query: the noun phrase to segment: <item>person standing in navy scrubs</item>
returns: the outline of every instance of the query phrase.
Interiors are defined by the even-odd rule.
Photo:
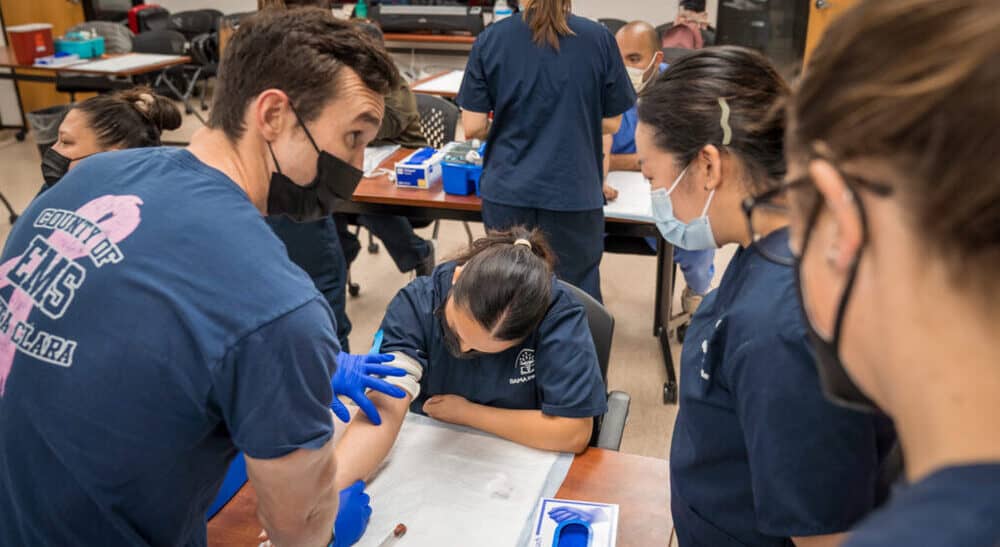
[[[393,364],[408,372],[404,378],[386,378],[407,392],[405,399],[394,399],[374,392],[371,397],[383,418],[383,425],[373,428],[363,416],[356,417],[337,446],[339,485],[365,479],[389,452],[407,409],[442,421],[471,427],[538,449],[578,453],[587,448],[593,429],[593,420],[607,411],[606,391],[583,306],[552,273],[552,253],[540,232],[517,226],[506,232],[490,232],[456,260],[440,264],[430,276],[417,278],[399,292],[387,308],[381,327],[384,337],[379,351],[395,356]]]
[[[844,14],[827,30],[789,104],[789,178],[784,195],[761,196],[759,202],[788,204],[798,283],[826,392],[836,402],[867,412],[885,411],[897,424],[905,463],[905,480],[887,504],[850,532],[844,547],[995,547],[1000,544],[1000,318],[1000,172],[997,168],[997,144],[1000,140],[1000,11],[992,0],[916,0],[905,2],[866,1]]]
[[[466,138],[487,138],[481,186],[483,219],[487,229],[506,229],[517,224],[541,229],[557,254],[556,273],[563,279],[601,300],[599,267],[604,248],[603,183],[607,160],[603,136],[617,132],[621,115],[635,103],[635,95],[613,37],[604,25],[570,14],[570,0],[526,0],[523,13],[493,24],[478,36],[471,51],[457,101],[463,112],[462,120]],[[487,115],[493,113],[492,126]]]
[[[748,49],[727,46],[694,52],[672,65],[641,93],[638,110],[637,149],[643,174],[651,181],[654,216],[663,234],[685,248],[700,250],[736,242],[739,246],[717,289],[709,292],[691,321],[681,355],[680,402],[670,453],[671,507],[680,546],[835,546],[845,532],[880,503],[885,494],[879,486],[880,464],[895,438],[887,419],[860,414],[834,405],[823,397],[795,292],[793,268],[769,261],[764,251],[775,249],[787,256],[787,219],[760,215],[756,223],[760,239],[754,242],[742,204],[747,197],[780,186],[786,172],[783,150],[784,121],[769,114],[788,88],[767,59]]]

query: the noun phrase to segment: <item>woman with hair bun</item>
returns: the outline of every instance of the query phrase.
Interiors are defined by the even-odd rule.
[[[171,100],[154,93],[149,87],[136,87],[109,94],[92,97],[77,104],[68,112],[60,125],[57,142],[43,154],[42,173],[45,181],[43,191],[55,184],[82,159],[98,153],[114,150],[156,146],[160,146],[162,131],[180,128],[182,120],[180,112]]]

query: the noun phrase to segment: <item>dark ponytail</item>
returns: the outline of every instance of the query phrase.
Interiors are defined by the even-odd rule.
[[[525,8],[523,18],[533,33],[533,40],[538,46],[549,45],[558,51],[560,49],[559,42],[559,37],[574,34],[570,28],[567,20],[570,12],[571,0],[529,0]]]
[[[138,87],[90,98],[72,107],[86,115],[89,127],[96,133],[99,145],[104,149],[119,148],[135,148],[153,146],[159,146],[162,131],[179,128],[182,121],[180,111],[169,99],[155,94],[149,87]]]
[[[468,311],[496,340],[506,341],[523,339],[532,333],[544,317],[549,307],[555,255],[539,230],[529,230],[520,226],[514,226],[508,231],[491,231],[483,238],[476,240],[469,249],[455,260],[463,269],[451,291],[452,303]]]
[[[784,142],[785,116],[781,107],[788,93],[787,85],[772,64],[756,51],[734,46],[722,46],[694,51],[673,64],[641,92],[637,109],[639,121],[653,128],[657,146],[678,156],[683,165],[690,163],[704,146],[713,144],[723,153],[733,153],[740,158],[747,169],[751,193],[760,192],[779,185],[785,176]],[[724,124],[732,131],[728,144],[724,144],[725,134]],[[720,98],[728,109],[727,123],[723,124],[723,109]]]

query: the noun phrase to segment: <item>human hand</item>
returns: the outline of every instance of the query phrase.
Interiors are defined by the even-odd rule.
[[[334,527],[334,540],[331,547],[346,547],[357,543],[363,535],[369,522],[372,511],[370,504],[370,496],[364,492],[365,485],[364,481],[359,480],[349,487],[344,489],[340,493],[340,503]]]
[[[603,193],[607,201],[613,201],[617,199],[619,195],[619,191],[611,185],[604,183],[603,186]]]
[[[406,372],[402,369],[382,364],[394,360],[395,356],[382,354],[354,355],[342,352],[337,357],[337,368],[331,383],[334,393],[334,398],[330,406],[334,413],[342,422],[350,421],[350,414],[347,408],[337,397],[343,394],[355,402],[374,425],[380,425],[381,421],[378,411],[366,394],[368,388],[396,398],[403,398],[407,393],[400,388],[378,378],[386,376],[405,376]]]
[[[464,425],[464,420],[468,415],[470,407],[475,404],[460,396],[449,394],[431,396],[424,404],[423,409],[424,413],[438,420],[455,424]]]

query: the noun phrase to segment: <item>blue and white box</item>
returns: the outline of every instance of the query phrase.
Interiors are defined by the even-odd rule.
[[[438,151],[431,147],[425,147],[414,152],[395,165],[396,179],[397,186],[411,188],[428,189],[442,180],[442,160],[445,154],[444,150]]]
[[[539,502],[532,531],[532,538],[529,543],[529,547],[559,547],[561,535],[573,534],[574,539],[562,544],[583,545],[590,547],[615,547],[616,543],[619,509],[618,505],[551,498],[542,498]]]

